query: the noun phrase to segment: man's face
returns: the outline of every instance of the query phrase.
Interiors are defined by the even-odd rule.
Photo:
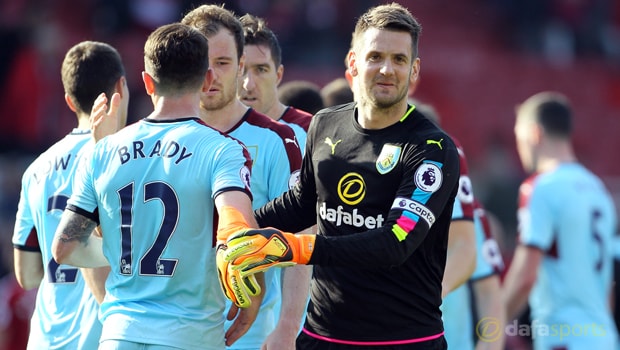
[[[350,70],[358,85],[356,90],[361,100],[365,100],[380,108],[388,108],[407,98],[408,89],[412,79],[416,79],[419,71],[419,59],[412,59],[412,40],[409,33],[370,28],[366,31],[358,41],[353,49],[354,53],[350,59]]]
[[[236,97],[238,79],[240,75],[242,67],[237,57],[237,51],[233,35],[227,29],[222,29],[216,34],[208,38],[209,42],[209,62],[214,74],[214,79],[210,89],[201,95],[201,108],[208,111],[219,110],[233,102]]]
[[[268,47],[260,45],[246,45],[244,50],[245,54],[245,67],[238,93],[240,100],[245,104],[260,112],[265,114],[278,102],[277,93],[277,87],[281,80],[283,68],[282,65],[275,67],[274,60],[272,59],[271,52]]]

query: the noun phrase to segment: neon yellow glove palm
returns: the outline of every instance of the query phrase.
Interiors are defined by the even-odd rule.
[[[314,249],[315,235],[303,234],[296,235],[291,233],[283,232],[273,228],[266,228],[262,229],[242,229],[228,237],[227,242],[228,249],[224,253],[224,259],[230,263],[232,268],[236,271],[240,271],[240,277],[246,277],[274,266],[287,266],[297,264],[307,264],[309,261]]]
[[[261,289],[254,275],[242,276],[239,270],[234,270],[228,261],[225,260],[226,251],[226,245],[222,244],[219,244],[216,251],[216,261],[220,285],[224,295],[236,305],[241,308],[248,308],[251,304],[250,296],[255,296],[261,293]]]

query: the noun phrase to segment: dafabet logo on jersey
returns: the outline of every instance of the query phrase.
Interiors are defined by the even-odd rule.
[[[343,203],[350,205],[355,205],[359,203],[364,199],[366,191],[366,185],[363,178],[359,173],[351,172],[346,174],[339,180],[338,185],[337,192],[340,199]]]
[[[401,147],[394,145],[389,144],[385,144],[382,149],[380,154],[376,162],[376,168],[381,175],[385,174],[389,172],[394,169],[399,160],[401,153]]]
[[[352,226],[360,228],[373,229],[383,226],[384,220],[382,214],[375,216],[365,216],[361,214],[357,208],[347,211],[343,205],[338,205],[335,209],[327,207],[327,202],[320,203],[319,212],[321,219],[333,223],[337,226],[346,225]],[[366,185],[362,176],[358,173],[350,172],[341,177],[338,183],[337,192],[339,199],[345,204],[352,206],[359,204],[364,199],[366,192]]]

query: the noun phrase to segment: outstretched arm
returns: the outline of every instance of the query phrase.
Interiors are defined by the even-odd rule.
[[[435,146],[421,161],[418,153],[412,155],[406,162],[407,174],[402,176],[402,180],[384,223],[379,227],[362,232],[346,235],[323,235],[293,234],[270,228],[240,232],[228,238],[228,248],[227,259],[245,274],[264,270],[274,265],[309,264],[315,265],[356,267],[398,266],[408,259],[424,240],[432,226],[443,236],[438,239],[447,239],[448,221],[444,220],[451,215],[457,188],[459,171],[458,154],[455,148],[439,149]],[[307,228],[294,225],[291,219],[284,221],[289,210],[287,205],[292,198],[297,198],[299,203],[310,202],[304,197],[316,199],[316,195],[302,195],[290,191],[255,212],[261,225],[266,227],[273,226],[286,231]],[[428,192],[417,189],[417,185],[413,180],[416,172],[431,170],[443,178],[438,187]],[[316,201],[311,212],[315,216]],[[298,207],[309,208],[309,203]]]
[[[246,193],[239,191],[228,191],[222,193],[215,198],[215,203],[219,216],[217,236],[218,244],[222,244],[231,233],[250,226],[257,227],[252,211],[250,199]],[[231,345],[247,332],[257,317],[264,293],[265,284],[263,275],[259,273],[256,277],[257,284],[264,291],[256,295],[248,295],[250,302],[248,307],[239,309],[234,303],[226,316],[228,320],[235,320],[227,330],[225,336],[227,346]],[[220,282],[229,284],[230,280],[221,275],[233,273],[228,270],[228,265],[218,257],[218,269],[220,273]],[[231,290],[226,291],[224,283],[223,285],[224,293],[229,297],[235,298],[239,295]]]

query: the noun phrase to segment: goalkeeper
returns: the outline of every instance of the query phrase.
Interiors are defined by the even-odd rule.
[[[450,137],[406,102],[408,83],[418,78],[421,61],[417,57],[417,43],[420,27],[409,11],[399,4],[376,6],[360,17],[354,33],[348,60],[357,102],[322,110],[315,115],[310,126],[300,180],[296,187],[254,212],[260,227],[276,227],[263,229],[243,229],[228,235],[226,248],[220,257],[229,263],[229,268],[243,278],[273,266],[292,264],[314,264],[310,301],[303,328],[296,341],[297,349],[354,349],[362,346],[396,349],[446,349],[440,310],[442,280],[446,259],[448,232],[454,199],[458,187],[459,169],[458,153]],[[295,235],[286,232],[298,232],[317,223],[318,235]]]

